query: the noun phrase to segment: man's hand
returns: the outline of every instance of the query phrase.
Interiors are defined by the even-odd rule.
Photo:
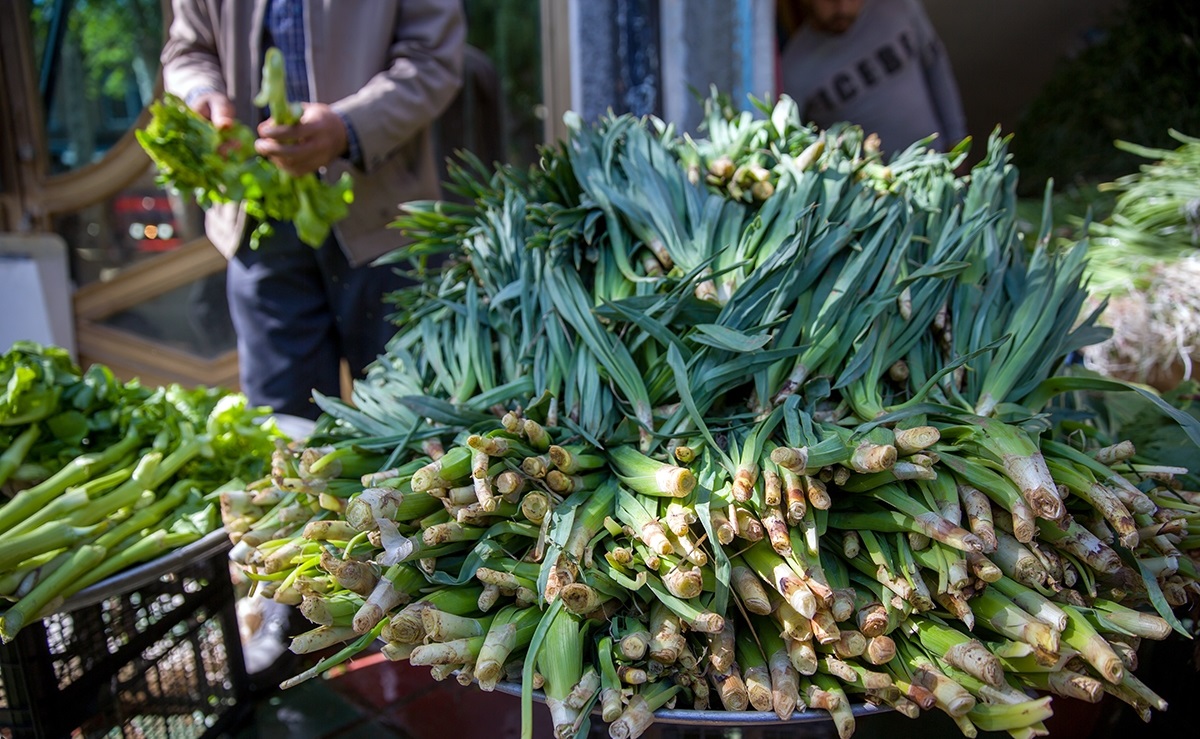
[[[228,97],[222,93],[213,91],[201,94],[191,101],[191,106],[194,111],[211,122],[218,130],[231,128],[235,120],[235,109]]]
[[[190,105],[193,110],[201,116],[209,120],[217,130],[225,134],[233,133],[235,121],[235,110],[233,104],[225,94],[214,91],[201,93],[191,100]],[[220,155],[227,158],[242,148],[242,143],[235,137],[230,137],[220,143],[217,150]]]
[[[259,139],[255,143],[256,151],[273,162],[282,170],[294,176],[300,176],[319,170],[347,151],[347,131],[342,118],[327,105],[320,103],[303,103],[303,112],[298,123],[291,126],[277,126],[271,118],[258,126]]]

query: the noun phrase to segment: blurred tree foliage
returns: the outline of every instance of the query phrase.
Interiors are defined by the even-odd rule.
[[[30,7],[30,15],[36,61],[40,66],[48,63],[44,58],[50,25],[56,13],[67,13],[67,33],[63,48],[77,49],[85,61],[85,95],[88,100],[96,100],[102,97],[119,98],[125,95],[130,84],[136,84],[145,104],[152,97],[163,36],[161,32],[163,25],[162,0],[75,0],[69,3],[33,0]]]
[[[1100,40],[1072,59],[1064,60],[1021,119],[1012,146],[1014,162],[1020,169],[1024,196],[1039,197],[1047,179],[1053,178],[1057,190],[1105,181],[1136,171],[1145,160],[1114,148],[1116,139],[1153,147],[1172,148],[1177,144],[1167,134],[1171,127],[1190,135],[1200,135],[1200,15],[1196,0],[1127,0],[1103,30]]]

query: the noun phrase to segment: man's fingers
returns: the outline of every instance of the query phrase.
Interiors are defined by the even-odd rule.
[[[211,102],[210,98],[206,96],[202,96],[193,102],[191,107],[196,113],[207,120],[211,121]]]
[[[225,96],[219,93],[209,93],[200,96],[192,103],[192,107],[198,114],[207,119],[218,129],[231,128],[235,121],[235,110],[231,101]]]
[[[255,141],[255,150],[264,157],[275,157],[283,159],[291,159],[301,155],[305,147],[304,141],[286,141],[274,138],[260,138]]]
[[[276,139],[260,139],[255,141],[255,149],[258,154],[269,159],[284,171],[297,176],[316,171],[321,165],[314,153],[315,148],[311,139],[292,143],[283,143]]]
[[[280,126],[270,119],[261,123],[257,130],[259,137],[255,144],[256,151],[290,174],[301,175],[317,171],[342,153],[346,147],[346,129],[342,120],[329,106],[306,102],[301,120],[292,125]]]
[[[217,96],[210,104],[210,119],[214,125],[219,129],[228,128],[232,126],[235,120],[235,111],[232,102],[223,96]]]
[[[296,138],[295,126],[280,126],[275,124],[273,119],[268,119],[260,123],[257,129],[258,136],[262,138],[284,140]]]

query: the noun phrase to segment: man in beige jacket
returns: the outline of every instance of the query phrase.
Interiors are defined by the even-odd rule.
[[[274,234],[251,250],[244,210],[218,205],[206,213],[206,233],[228,260],[227,289],[230,312],[238,337],[241,386],[252,403],[270,406],[280,413],[315,418],[320,412],[312,402],[312,390],[337,397],[340,388],[339,361],[346,359],[355,378],[381,353],[396,329],[387,322],[383,296],[405,284],[390,266],[371,267],[371,261],[399,246],[401,233],[388,227],[405,201],[438,198],[440,193],[430,125],[451,102],[460,87],[465,24],[460,0],[172,0],[173,16],[162,58],[165,87],[220,127],[238,120],[258,129],[257,152],[296,176],[313,171],[332,181],[348,170],[354,179],[354,198],[348,218],[336,225],[329,240],[317,250],[300,242],[290,224],[274,224]],[[264,52],[273,45],[282,51],[287,71],[289,99],[303,101],[302,119],[293,126],[279,127],[252,103],[260,84]]]

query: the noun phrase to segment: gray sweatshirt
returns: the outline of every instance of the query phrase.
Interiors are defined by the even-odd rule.
[[[787,42],[781,55],[782,92],[793,98],[800,107],[804,119],[824,129],[837,122],[850,122],[879,135],[885,153],[894,153],[931,134],[939,133],[933,145],[945,151],[968,135],[960,98],[946,51],[917,0],[866,0],[860,16],[845,34],[833,35],[802,26]]]

